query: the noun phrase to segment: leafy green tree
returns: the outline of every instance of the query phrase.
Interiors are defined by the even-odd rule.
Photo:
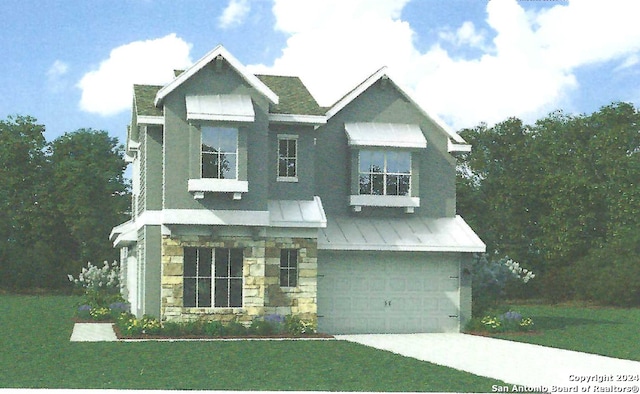
[[[640,114],[631,104],[613,103],[590,115],[570,116],[558,111],[526,127],[517,119],[509,119],[490,128],[485,125],[462,131],[461,135],[474,146],[474,151],[461,157],[458,175],[458,195],[459,211],[480,234],[487,244],[490,257],[508,255],[539,273],[546,294],[555,300],[584,294],[586,285],[577,279],[578,262],[594,268],[593,255],[602,256],[602,250],[612,251],[607,245],[614,240],[619,243],[630,238],[617,236],[636,230],[640,222],[640,155]]]
[[[125,162],[123,158],[123,147],[119,145],[117,139],[109,137],[108,132],[89,129],[81,129],[71,133],[67,133],[53,141],[49,146],[51,170],[52,174],[50,180],[51,198],[49,203],[55,215],[53,222],[55,228],[56,242],[64,251],[66,261],[64,267],[68,273],[78,272],[88,262],[101,263],[105,260],[111,261],[117,258],[117,252],[112,247],[108,239],[111,229],[126,219],[130,201],[128,184],[124,178]]]
[[[0,186],[0,248],[0,287],[16,288],[17,285],[38,286],[43,276],[47,277],[46,263],[38,253],[44,248],[39,239],[41,221],[43,217],[42,201],[46,198],[46,159],[44,151],[46,143],[44,136],[45,128],[33,118],[26,116],[10,117],[5,120],[0,120]]]

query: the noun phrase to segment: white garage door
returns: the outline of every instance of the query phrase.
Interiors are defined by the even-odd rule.
[[[335,334],[378,333],[453,332],[459,331],[459,262],[447,254],[401,253],[378,253],[350,252],[346,254],[334,252],[323,254],[318,263],[318,328],[320,332]]]

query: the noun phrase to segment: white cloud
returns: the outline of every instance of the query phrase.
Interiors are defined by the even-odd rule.
[[[272,66],[256,65],[249,67],[254,71],[299,75],[322,104],[330,104],[382,65],[387,65],[395,80],[408,89],[424,107],[442,117],[455,128],[474,126],[482,121],[493,123],[514,115],[530,121],[562,105],[579,86],[575,73],[579,67],[595,63],[620,62],[622,67],[635,64],[640,47],[640,25],[636,21],[640,3],[623,0],[572,0],[543,8],[539,12],[526,11],[518,0],[493,0],[486,3],[486,21],[488,28],[478,29],[472,21],[463,22],[457,29],[441,32],[439,40],[461,47],[480,49],[482,53],[469,58],[454,57],[438,43],[422,53],[414,47],[414,32],[409,24],[401,19],[401,13],[406,1],[378,0],[373,7],[370,0],[324,1],[275,0],[273,11],[276,18],[276,28],[288,35],[287,45]]]
[[[487,49],[485,44],[486,38],[484,33],[476,31],[475,25],[470,21],[465,21],[454,33],[450,30],[445,30],[439,33],[439,38],[444,41],[449,42],[457,46],[468,46],[483,49]]]
[[[250,8],[248,0],[230,0],[229,3],[218,20],[219,27],[223,29],[229,28],[241,24],[246,16],[249,12]]]
[[[77,85],[82,91],[80,106],[82,110],[106,116],[115,114],[130,109],[133,84],[163,84],[173,79],[173,70],[188,67],[192,62],[189,55],[192,46],[174,34],[170,34],[164,37],[152,40],[138,41],[123,45],[112,50],[108,59],[101,62],[98,68],[85,74]]]
[[[276,0],[273,8],[277,21],[276,28],[289,36],[281,57],[276,60],[273,66],[257,65],[249,67],[253,72],[272,72],[300,76],[321,104],[331,104],[347,91],[383,65],[412,58],[418,54],[412,44],[412,31],[408,23],[398,19],[406,1],[382,0],[376,1],[374,6],[368,1],[325,0],[321,1]]]
[[[64,81],[64,77],[68,72],[69,68],[68,64],[60,60],[56,60],[50,67],[47,71],[46,75],[47,77],[47,88],[51,91],[58,92],[64,89],[67,83]]]
[[[68,64],[59,60],[56,60],[52,65],[47,72],[47,76],[52,77],[59,77],[67,73],[69,68]]]

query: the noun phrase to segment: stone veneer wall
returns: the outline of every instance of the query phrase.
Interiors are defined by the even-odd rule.
[[[317,239],[283,238],[256,240],[249,238],[222,238],[218,239],[202,236],[163,236],[162,244],[161,291],[161,321],[183,321],[199,319],[216,320],[226,322],[235,320],[248,325],[254,318],[270,314],[297,315],[302,319],[315,321],[317,317]],[[211,308],[183,307],[183,260],[185,247],[232,248],[244,248],[243,269],[243,308]],[[284,288],[279,286],[280,258],[280,249],[298,249],[298,286],[294,288]]]

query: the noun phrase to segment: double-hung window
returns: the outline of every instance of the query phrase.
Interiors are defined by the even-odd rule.
[[[295,249],[282,249],[280,259],[280,287],[296,287],[298,280],[298,251]]]
[[[202,178],[229,179],[237,179],[238,173],[238,129],[234,128],[203,126],[201,129],[202,133],[201,154],[201,170]]]
[[[186,307],[211,307],[212,269],[212,249],[204,248],[184,248],[184,255],[183,280],[183,305]]]
[[[278,181],[288,181],[293,182],[297,181],[298,147],[297,136],[285,135],[278,135],[278,169],[277,171]]]
[[[382,150],[360,150],[359,155],[359,195],[368,195],[410,196],[411,180],[411,153],[406,151]]]
[[[201,248],[189,247],[184,249],[183,294],[183,306],[188,307],[242,307],[243,267],[243,250],[239,248]]]

